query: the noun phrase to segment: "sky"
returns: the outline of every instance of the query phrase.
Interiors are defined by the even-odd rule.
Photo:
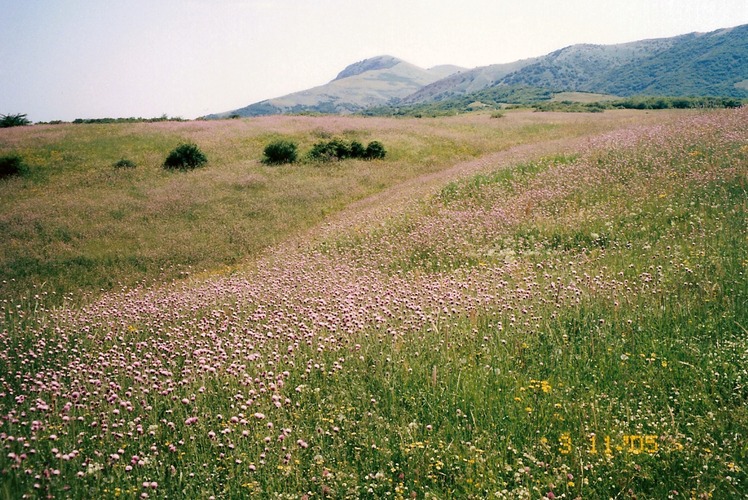
[[[329,82],[349,64],[385,53],[425,68],[445,63],[470,68],[539,56],[576,43],[611,44],[697,32],[706,32],[748,23],[748,0],[253,0],[0,0],[0,114],[26,113],[33,122],[81,118],[170,116],[190,119],[207,114],[227,111]]]

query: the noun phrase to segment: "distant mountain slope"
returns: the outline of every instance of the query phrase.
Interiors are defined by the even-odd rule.
[[[341,114],[360,112],[368,108],[381,107],[391,109],[401,106],[411,107],[437,103],[442,104],[453,99],[494,103],[496,99],[521,100],[528,96],[568,91],[606,94],[626,97],[635,95],[748,97],[748,24],[706,33],[694,33],[668,38],[644,40],[614,45],[579,44],[570,46],[536,58],[469,69],[449,65],[437,66],[427,70],[388,55],[371,58],[349,65],[327,84],[281,97],[262,101],[233,111],[211,115],[206,118],[313,112]]]
[[[309,112],[334,113],[344,114],[356,112],[372,106],[385,104],[396,98],[401,98],[413,93],[424,86],[465,68],[448,65],[437,66],[430,69],[424,69],[391,56],[379,56],[355,63],[347,67],[333,80],[327,84],[284,96],[259,102],[236,110],[209,116],[206,118],[219,118],[234,115],[245,117],[278,114]]]
[[[609,94],[621,96],[643,95],[748,97],[748,25],[705,33],[695,33],[669,38],[646,40],[614,45],[600,45],[582,44],[570,46],[535,59],[513,63],[520,66],[507,72],[511,65],[499,65],[476,69],[435,82],[402,99],[403,104],[434,102],[450,97],[465,95],[495,86],[530,86],[558,91],[577,91]]]
[[[494,85],[498,81],[528,65],[534,63],[538,58],[533,58],[505,64],[499,64],[480,67],[465,71],[457,72],[447,77],[425,86],[414,93],[401,100],[401,104],[412,104],[427,101],[437,101],[482,90]]]
[[[636,94],[653,95],[696,95],[748,97],[746,89],[741,87],[742,82],[748,81],[748,24],[739,27],[724,29],[705,34],[691,34],[676,38],[677,42],[668,50],[654,54],[648,58],[622,68],[617,75],[611,75],[596,88],[603,92],[627,96]]]

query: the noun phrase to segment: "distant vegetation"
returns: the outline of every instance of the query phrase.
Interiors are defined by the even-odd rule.
[[[304,156],[305,160],[313,162],[329,162],[350,159],[361,159],[368,160],[383,159],[386,155],[386,149],[380,141],[372,141],[366,147],[360,142],[356,140],[348,141],[337,137],[327,141],[321,141],[314,143],[312,147]],[[277,165],[297,162],[298,157],[298,147],[295,142],[285,139],[273,141],[265,147],[262,162],[269,165]]]
[[[337,161],[347,159],[363,159],[367,160],[380,159],[386,157],[386,151],[383,145],[377,141],[372,141],[365,148],[360,142],[356,141],[347,142],[340,139],[335,139],[328,141],[315,143],[307,156],[310,160],[317,161]]]
[[[264,149],[264,155],[263,162],[267,164],[279,164],[294,163],[297,159],[297,144],[292,141],[283,139],[274,141],[267,145]]]
[[[371,108],[362,113],[368,116],[397,116],[428,117],[445,116],[483,110],[495,110],[506,108],[527,107],[540,111],[595,112],[616,109],[654,109],[735,108],[745,104],[747,100],[733,97],[688,97],[666,96],[637,96],[625,98],[605,98],[598,101],[586,102],[579,102],[575,100],[553,100],[555,93],[549,89],[521,86],[500,86],[437,101],[399,106],[395,105]]]
[[[207,158],[197,145],[193,143],[188,143],[180,145],[169,153],[164,163],[164,167],[168,169],[178,169],[185,170],[197,168],[207,163]]]
[[[131,160],[122,158],[112,165],[116,168],[133,168],[137,165]]]
[[[0,128],[6,128],[18,126],[23,126],[28,125],[32,122],[26,118],[27,114],[22,114],[4,115],[0,114]]]
[[[22,175],[27,172],[27,167],[20,156],[15,154],[6,155],[0,156],[0,179],[15,176]]]
[[[369,108],[361,113],[366,116],[397,116],[428,117],[445,116],[485,109],[495,109],[509,105],[519,105],[529,106],[538,102],[551,99],[553,95],[552,90],[522,85],[493,87],[476,92],[443,99],[439,101],[400,105],[396,104]]]
[[[78,124],[98,124],[121,123],[139,123],[144,122],[149,123],[171,121],[181,122],[186,120],[180,117],[169,117],[166,115],[161,115],[163,116],[152,118],[133,117],[121,118],[99,118],[87,119],[77,118],[71,123]],[[62,123],[64,122],[54,122],[56,123]]]
[[[584,103],[569,101],[552,101],[533,104],[533,108],[539,111],[595,112],[613,109],[628,109],[649,110],[672,109],[707,109],[736,108],[741,106],[747,101],[730,97],[668,97],[639,96],[631,98]]]

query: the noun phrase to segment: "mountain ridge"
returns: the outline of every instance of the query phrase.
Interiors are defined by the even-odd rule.
[[[259,116],[273,114],[302,113],[308,112],[348,114],[358,112],[372,106],[382,105],[411,94],[424,86],[447,76],[453,72],[465,69],[457,66],[449,65],[441,65],[428,69],[424,69],[398,58],[386,55],[361,60],[348,66],[331,81],[322,85],[283,96],[265,100],[231,111],[208,116],[205,118],[223,118],[231,116]]]
[[[636,95],[649,96],[711,96],[748,98],[748,24],[702,33],[691,33],[665,38],[655,38],[610,45],[582,43],[561,48],[542,56],[469,69],[451,65],[442,65],[424,69],[393,56],[381,55],[359,61],[344,68],[332,81],[320,86],[252,104],[232,111],[211,115],[206,118],[295,113],[354,113],[378,106],[404,106],[438,102],[488,92],[498,95],[507,93],[509,88],[531,88],[543,90],[535,93],[582,92],[628,97]]]

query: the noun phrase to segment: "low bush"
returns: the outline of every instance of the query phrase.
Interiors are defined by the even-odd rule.
[[[350,145],[350,149],[351,157],[356,158],[363,158],[365,155],[366,149],[363,144],[357,141],[352,141]]]
[[[112,165],[116,168],[134,168],[136,165],[132,160],[122,158]]]
[[[368,146],[364,147],[359,141],[353,141],[348,143],[340,139],[334,139],[329,141],[315,143],[307,156],[310,160],[317,161],[337,161],[350,158],[367,160],[384,158],[386,152],[384,147],[380,142],[376,141],[370,142]]]
[[[315,143],[308,155],[311,160],[318,161],[336,161],[346,159],[351,157],[351,146],[340,139],[334,139],[330,141]]]
[[[270,164],[279,164],[294,163],[297,159],[297,146],[294,142],[287,140],[277,140],[267,145],[264,150],[264,156],[263,163]]]
[[[371,141],[367,146],[365,152],[364,158],[369,160],[378,159],[383,159],[386,155],[386,151],[382,143],[378,141]]]
[[[171,169],[179,169],[184,170],[197,168],[207,163],[207,158],[199,148],[198,146],[192,143],[185,143],[187,144],[182,144],[170,152],[165,161],[164,168]]]
[[[22,175],[27,172],[27,168],[20,156],[16,154],[9,154],[11,155],[0,156],[0,178],[4,178],[13,176]]]

